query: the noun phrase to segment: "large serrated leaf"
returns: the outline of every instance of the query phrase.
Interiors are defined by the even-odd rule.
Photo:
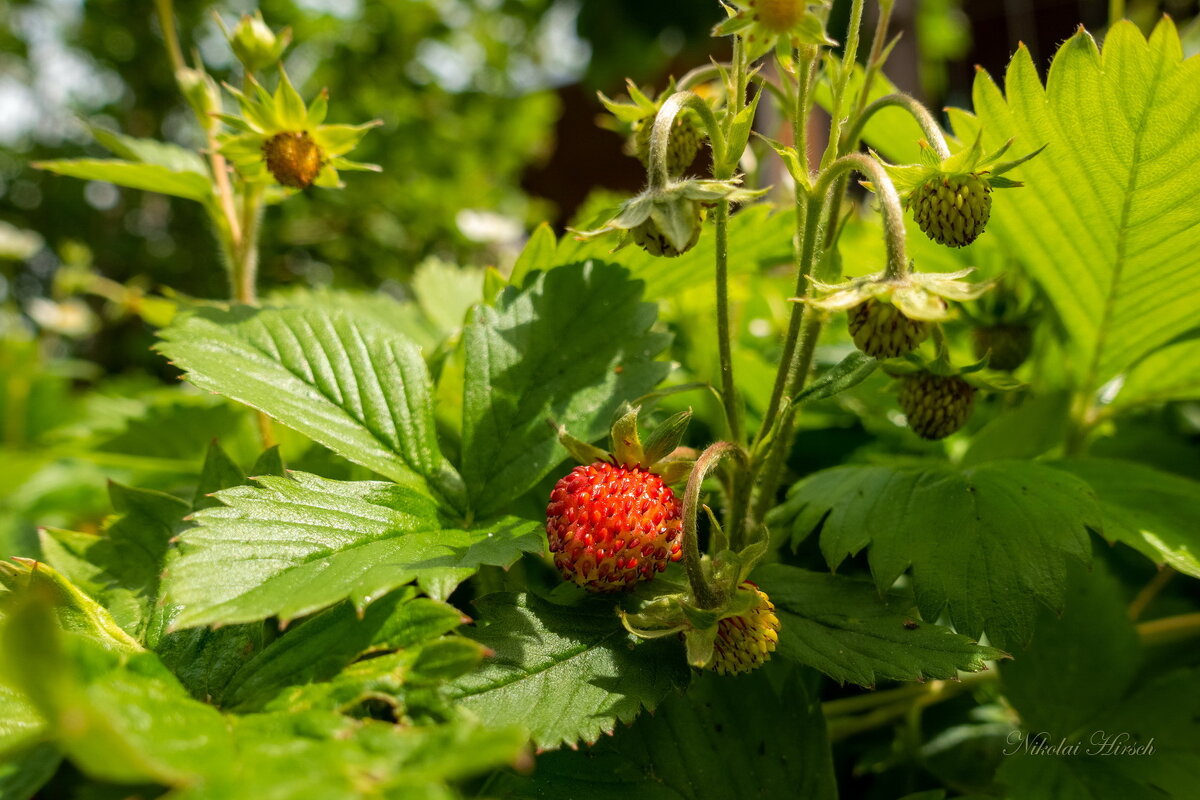
[[[1006,758],[996,777],[1010,790],[1008,796],[1031,800],[1127,800],[1131,798],[1192,797],[1200,771],[1200,693],[1195,690],[1200,671],[1193,668],[1147,677],[1139,667],[1142,660],[1134,627],[1127,617],[1121,585],[1102,568],[1090,574],[1075,569],[1065,612],[1060,618],[1045,611],[1029,650],[1001,667],[1002,690],[1023,721],[1020,733],[1008,737]]]
[[[349,459],[396,481],[423,486],[437,494],[444,507],[465,512],[461,480],[440,451],[433,419],[430,378],[419,349],[397,332],[361,324],[350,314],[319,309],[252,309],[241,306],[231,311],[203,310],[187,315],[161,332],[160,351],[187,372],[187,378],[199,386],[258,409]]]
[[[878,588],[885,591],[911,565],[916,602],[924,619],[936,620],[945,608],[956,629],[976,640],[986,631],[992,643],[1003,648],[1026,641],[1031,634],[1038,603],[1060,609],[1068,559],[1086,561],[1091,553],[1087,529],[1101,529],[1100,516],[1091,488],[1071,474],[1035,463],[995,461],[964,469],[941,463],[895,466],[845,466],[818,472],[793,487],[785,504],[771,514],[770,524],[790,527],[794,545],[819,529],[821,550],[832,568],[865,548]]]
[[[974,85],[975,118],[964,112],[952,112],[955,130],[964,141],[971,141],[981,127],[986,150],[1016,136],[1015,148],[1024,153],[1046,144],[1046,151],[1012,173],[1025,187],[996,194],[989,231],[1022,259],[1033,278],[1041,284],[1070,337],[1068,366],[1082,390],[1092,392],[1145,355],[1195,326],[1195,310],[1200,303],[1200,208],[1193,198],[1200,180],[1200,59],[1183,59],[1179,36],[1170,18],[1162,18],[1147,42],[1133,22],[1120,21],[1107,32],[1102,53],[1090,35],[1081,29],[1058,50],[1044,88],[1027,49],[1020,48],[1008,68],[1003,93],[986,73],[980,72]]]
[[[1112,459],[1080,459],[1058,462],[1054,465],[1083,479],[1092,487],[1100,504],[1104,536],[1111,541],[1120,541],[1134,548],[1159,564],[1166,564],[1186,574],[1200,578],[1200,483],[1134,462]]]
[[[480,628],[469,635],[495,651],[480,669],[455,681],[449,689],[452,696],[490,725],[524,724],[537,746],[548,749],[596,740],[602,733],[612,733],[617,722],[631,722],[644,707],[652,709],[673,689],[686,683],[688,676],[681,643],[674,641],[635,642],[622,626],[611,603],[596,601],[573,607],[555,605],[531,595],[496,594],[478,600]]]
[[[619,405],[649,392],[667,373],[668,365],[653,359],[668,343],[667,335],[649,332],[656,318],[655,306],[641,301],[642,283],[631,280],[623,269],[608,264],[589,262],[537,274],[523,289],[508,287],[492,306],[477,305],[465,330],[466,364],[464,398],[462,471],[476,515],[492,515],[533,486],[566,456],[549,421],[564,425],[575,437],[592,442],[605,434]]]
[[[395,725],[381,721],[354,719],[331,712],[272,713],[230,716],[191,698],[153,653],[113,651],[85,630],[63,631],[55,623],[55,610],[43,596],[24,592],[0,627],[0,644],[6,653],[20,652],[14,671],[19,689],[51,724],[44,736],[87,778],[119,784],[156,783],[172,789],[171,796],[187,800],[257,800],[264,797],[360,798],[365,797],[451,797],[445,783],[514,761],[526,739],[520,727],[487,729],[459,716],[444,723]]]
[[[544,547],[540,524],[506,517],[465,530],[440,528],[435,501],[410,488],[383,482],[339,482],[295,472],[290,478],[268,476],[258,479],[259,487],[237,487],[217,494],[223,505],[196,512],[198,526],[180,535],[180,557],[171,564],[164,581],[168,598],[184,607],[172,623],[175,628],[254,621],[272,616],[293,619],[349,598],[360,610],[398,586],[417,580],[442,596],[485,563],[506,566],[523,552]]]
[[[507,775],[488,787],[489,794],[511,798],[606,800],[617,797],[641,800],[726,800],[733,798],[799,798],[819,800],[837,797],[832,761],[819,704],[806,690],[797,674],[778,674],[775,682],[765,669],[752,674],[733,678],[707,673],[693,684],[685,696],[671,696],[651,715],[643,715],[627,730],[584,749],[543,754],[533,775],[523,778]]]
[[[107,525],[101,535],[51,530],[42,531],[41,541],[46,560],[69,579],[104,604],[119,625],[133,637],[153,647],[158,633],[151,624],[159,597],[159,583],[170,541],[182,523],[189,506],[178,498],[159,492],[129,488],[110,483],[109,492],[117,515]]]
[[[813,667],[839,681],[874,687],[879,680],[954,679],[960,671],[976,672],[987,668],[985,662],[1006,656],[1001,650],[985,647],[942,626],[918,621],[912,598],[893,591],[882,597],[870,582],[774,564],[757,569],[753,578],[771,597],[781,621],[779,656]]]

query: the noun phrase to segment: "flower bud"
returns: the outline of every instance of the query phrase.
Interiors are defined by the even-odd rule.
[[[256,72],[266,68],[278,61],[291,40],[291,28],[285,28],[277,34],[266,25],[260,10],[253,15],[244,15],[232,32],[227,32],[227,37],[233,52],[248,72]]]
[[[206,130],[213,130],[218,122],[211,115],[222,110],[219,87],[214,79],[203,70],[184,67],[176,71],[176,80],[185,98],[195,111]]]

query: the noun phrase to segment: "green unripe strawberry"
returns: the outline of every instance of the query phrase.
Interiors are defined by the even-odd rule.
[[[899,393],[899,403],[906,416],[910,429],[922,438],[932,440],[941,439],[960,429],[967,422],[972,410],[976,389],[959,376],[941,376],[926,372],[918,372],[903,379]]]
[[[857,347],[865,354],[875,358],[890,358],[900,356],[913,350],[930,335],[930,327],[927,322],[910,319],[892,304],[870,299],[850,309],[848,320],[849,331]]]
[[[999,324],[975,328],[972,332],[973,346],[976,357],[981,359],[990,352],[989,366],[997,370],[1010,371],[1017,369],[1029,356],[1032,350],[1033,331],[1029,325],[1017,325]]]
[[[685,114],[681,114],[676,117],[668,142],[667,155],[667,173],[672,176],[681,175],[694,161],[699,151],[701,143],[701,134],[695,123]],[[633,137],[632,146],[634,154],[644,166],[649,167],[650,142],[655,118],[651,115],[637,123]]]
[[[702,229],[702,224],[697,208],[697,215],[689,239],[682,249],[676,248],[666,237],[652,218],[648,218],[630,231],[630,236],[635,243],[651,255],[667,257],[676,257],[689,250],[698,242]]]
[[[938,174],[930,178],[915,190],[909,200],[915,220],[923,232],[932,240],[951,247],[960,247],[970,244],[982,233],[990,216],[992,187],[979,175],[971,173],[955,175]]]
[[[712,657],[706,667],[722,674],[733,674],[752,671],[762,665],[776,648],[780,625],[774,606],[767,595],[751,583],[747,582],[741,585],[753,587],[759,601],[747,614],[724,618],[719,621]]]

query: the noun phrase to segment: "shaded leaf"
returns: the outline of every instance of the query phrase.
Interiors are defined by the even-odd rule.
[[[549,749],[580,741],[593,742],[603,733],[612,733],[617,722],[631,722],[643,708],[653,709],[671,690],[686,683],[689,677],[680,641],[635,642],[621,625],[611,603],[597,601],[574,607],[558,606],[531,595],[495,594],[479,599],[479,628],[468,634],[496,652],[480,668],[452,683],[449,694],[488,725],[524,724],[539,747]]]
[[[99,535],[50,530],[43,531],[41,541],[46,560],[70,580],[104,605],[119,625],[135,638],[153,647],[158,634],[151,622],[159,599],[159,584],[170,543],[189,508],[188,504],[171,495],[148,490],[134,489],[111,482],[109,492],[116,514]]]
[[[885,592],[911,565],[916,602],[924,619],[937,619],[945,609],[957,630],[977,640],[986,630],[992,643],[1003,648],[1029,639],[1038,604],[1061,609],[1067,559],[1086,561],[1091,553],[1087,529],[1100,530],[1100,513],[1090,487],[1071,474],[1038,464],[1010,461],[992,461],[965,470],[943,463],[879,466],[847,466],[821,471],[793,486],[785,503],[770,516],[770,525],[791,527],[793,545],[819,529],[821,549],[831,568],[865,548],[878,589]]]
[[[643,715],[628,729],[582,750],[542,754],[533,775],[522,779],[509,774],[487,787],[488,793],[511,798],[598,800],[620,797],[632,800],[726,800],[730,798],[804,798],[811,800],[837,797],[832,761],[819,702],[809,696],[797,675],[786,676],[780,689],[773,686],[766,669],[730,679],[706,672],[683,696],[668,697],[652,715]]]
[[[981,645],[942,626],[920,621],[911,597],[890,591],[883,598],[870,582],[774,564],[758,568],[753,578],[771,598],[781,622],[778,656],[816,668],[836,680],[872,687],[880,680],[956,679],[959,671],[976,672],[987,668],[985,661],[1005,657],[1004,652]]]
[[[1139,551],[1158,564],[1165,564],[1194,577],[1200,577],[1200,483],[1138,463],[1112,459],[1080,459],[1058,462],[1054,465],[1081,478],[1091,486],[1099,502],[1104,536],[1111,541],[1119,541]]]

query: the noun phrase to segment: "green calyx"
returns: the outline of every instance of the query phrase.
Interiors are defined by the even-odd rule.
[[[661,582],[659,586],[667,591],[645,601],[634,611],[621,610],[619,614],[626,629],[636,637],[649,639],[678,634],[684,639],[689,664],[698,668],[712,668],[725,672],[717,662],[722,660],[716,651],[724,633],[731,627],[741,628],[760,614],[764,596],[747,578],[767,551],[767,532],[763,527],[758,538],[739,553],[726,548],[702,559],[706,579],[718,593],[719,601],[714,607],[702,607],[686,584]],[[728,543],[707,506],[713,524],[714,548]]]
[[[901,276],[891,277],[883,272],[857,278],[838,284],[829,284],[811,278],[812,286],[822,294],[820,298],[791,298],[796,302],[805,302],[814,307],[827,311],[848,311],[869,302],[891,304],[908,320],[926,322],[940,322],[952,317],[947,301],[962,302],[978,298],[991,288],[992,282],[972,283],[962,280],[974,270],[968,269],[947,273],[907,272]]]
[[[686,481],[694,463],[694,452],[679,446],[692,416],[691,409],[676,413],[652,429],[643,440],[638,431],[638,417],[641,408],[635,406],[627,409],[610,428],[610,451],[572,437],[563,426],[555,426],[561,443],[576,460],[583,464],[605,461],[631,468],[639,467],[660,475],[668,485]]]
[[[921,163],[912,165],[883,165],[907,207],[913,210],[914,219],[925,234],[938,243],[953,247],[960,247],[970,244],[982,233],[990,217],[993,189],[1021,187],[1020,182],[1003,177],[1005,173],[1036,156],[1044,147],[1017,159],[1000,161],[1012,144],[1012,139],[991,153],[984,153],[981,133],[970,147],[943,158],[939,157],[938,150],[925,141],[921,142]]]
[[[698,241],[703,223],[702,204],[725,200],[734,203],[746,202],[762,195],[766,190],[748,190],[741,188],[739,178],[726,181],[691,179],[669,181],[665,186],[657,188],[651,187],[622,205],[617,214],[601,228],[590,231],[576,232],[582,240],[617,232],[621,234],[617,250],[633,242],[654,255],[673,257],[690,250]]]
[[[778,58],[786,64],[790,59],[792,50],[804,45],[836,46],[837,42],[829,37],[825,30],[825,20],[830,2],[809,0],[733,0],[725,8],[728,18],[713,28],[712,36],[739,35],[745,43],[748,58],[752,60],[774,49]]]
[[[630,102],[618,102],[599,92],[599,100],[613,116],[615,123],[611,127],[629,135],[629,152],[649,169],[651,137],[655,119],[667,99],[677,91],[673,79],[666,89],[654,99],[645,94],[631,81],[627,81]],[[668,173],[673,176],[681,175],[695,160],[705,136],[705,132],[692,113],[685,111],[676,116],[672,126],[666,155]]]
[[[980,359],[988,357],[990,368],[1012,372],[1027,360],[1032,351],[1035,325],[1041,314],[1041,308],[1030,286],[1012,277],[1001,277],[994,291],[963,307],[964,315],[972,326],[971,336],[975,356]]]

